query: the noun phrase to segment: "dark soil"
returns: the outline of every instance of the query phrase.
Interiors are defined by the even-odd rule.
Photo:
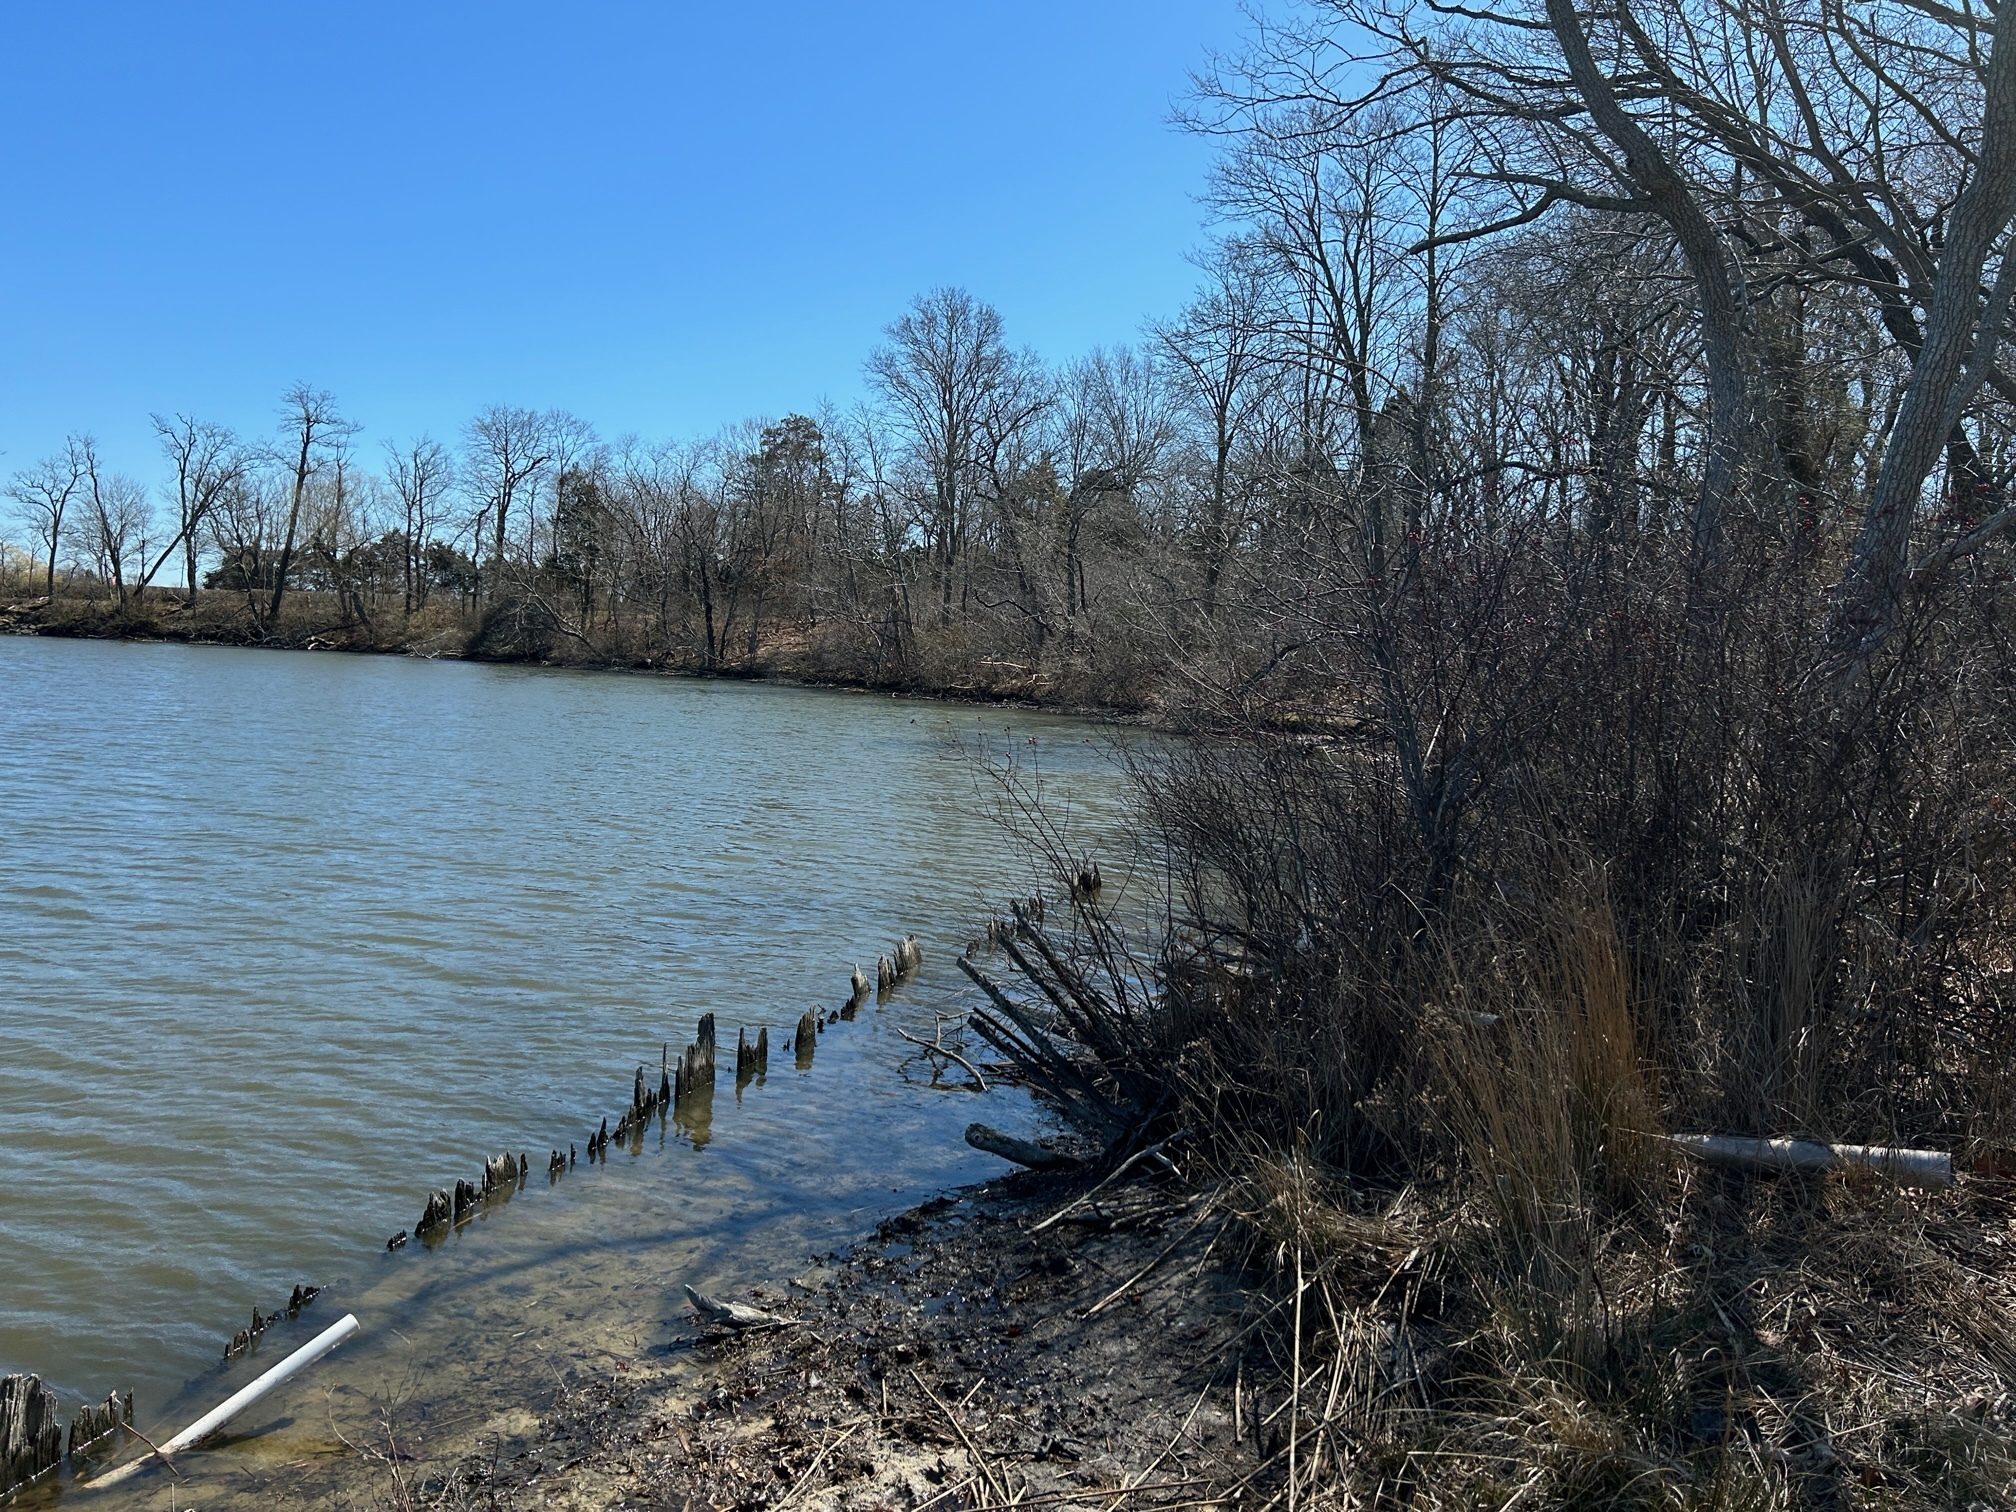
[[[1246,1442],[1235,1436],[1235,1395],[1245,1390],[1236,1359],[1248,1302],[1227,1267],[1226,1222],[1209,1197],[1167,1178],[1112,1187],[1040,1233],[1031,1228],[1092,1187],[1090,1177],[1017,1175],[929,1203],[883,1225],[872,1239],[784,1286],[754,1287],[738,1298],[794,1319],[791,1327],[734,1336],[693,1331],[609,1372],[567,1381],[536,1428],[444,1473],[406,1465],[393,1482],[393,1504],[496,1508],[567,1507],[970,1509],[983,1506],[1176,1507],[1236,1497],[1267,1466],[1254,1453],[1256,1412],[1250,1400],[1237,1408]]]

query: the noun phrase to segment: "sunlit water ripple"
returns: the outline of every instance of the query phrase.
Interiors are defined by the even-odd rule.
[[[905,1047],[891,1029],[964,990],[950,965],[991,899],[1028,886],[1031,874],[970,768],[948,754],[948,733],[1034,758],[1085,834],[1113,835],[1121,783],[1092,726],[1077,721],[781,687],[332,656],[0,637],[0,1369],[34,1369],[75,1400],[136,1386],[144,1422],[213,1392],[221,1341],[298,1281],[326,1281],[382,1335],[499,1306],[496,1296],[457,1312],[441,1286],[592,1267],[612,1244],[699,1276],[841,1239],[896,1203],[994,1168],[957,1141],[976,1099],[898,1076]],[[709,1144],[654,1134],[645,1152],[545,1187],[543,1157],[621,1106],[634,1066],[686,1041],[700,1012],[781,1037],[808,1004],[838,1006],[849,972],[909,928],[930,951],[918,983],[823,1038],[809,1072],[776,1054],[765,1084],[720,1092]],[[441,1253],[383,1254],[384,1236],[413,1224],[424,1196],[504,1148],[532,1153],[533,1186]],[[1034,1117],[1024,1100],[990,1093],[985,1116],[1014,1127]],[[642,1326],[670,1314],[658,1274]]]

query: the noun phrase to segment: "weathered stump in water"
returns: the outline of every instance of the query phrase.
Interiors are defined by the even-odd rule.
[[[502,1188],[515,1188],[521,1173],[521,1160],[505,1153],[485,1159],[480,1197],[487,1199]]]
[[[416,1232],[425,1235],[428,1231],[451,1222],[456,1213],[447,1189],[437,1189],[429,1198],[422,1215],[416,1226]]]
[[[702,1091],[711,1092],[715,1079],[716,1053],[716,1016],[711,1012],[700,1017],[695,1037],[678,1066],[673,1088],[673,1101],[675,1110],[685,1099]]]
[[[255,1305],[249,1327],[236,1333],[225,1347],[224,1358],[230,1360],[249,1351],[258,1340],[272,1320],[262,1316]]]
[[[131,1423],[132,1397],[129,1392],[123,1402],[119,1393],[114,1390],[102,1404],[85,1404],[80,1406],[72,1419],[68,1432],[67,1452],[74,1458],[118,1431],[121,1426]]]
[[[801,1018],[796,1028],[792,1047],[801,1060],[809,1055],[814,1044],[820,1027],[817,1009],[807,1009]]]
[[[291,1292],[286,1311],[289,1320],[297,1318],[301,1310],[319,1296],[322,1288],[297,1284]]]
[[[63,1432],[56,1398],[35,1374],[16,1374],[0,1379],[0,1496],[47,1472],[60,1462],[63,1451]]]
[[[895,986],[897,978],[897,970],[890,957],[886,955],[878,956],[877,967],[877,986],[879,991],[885,993],[889,991]]]

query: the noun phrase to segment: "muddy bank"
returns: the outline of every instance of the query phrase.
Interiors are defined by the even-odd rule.
[[[734,1298],[788,1319],[790,1326],[735,1335],[691,1321],[614,1363],[582,1366],[551,1390],[528,1393],[527,1411],[454,1462],[431,1461],[388,1420],[381,1442],[361,1447],[348,1505],[468,1507],[960,1508],[1005,1505],[1184,1507],[1258,1492],[1286,1446],[1241,1369],[1240,1350],[1252,1317],[1230,1265],[1229,1223],[1209,1196],[1168,1178],[1117,1185],[1042,1227],[1092,1186],[1091,1177],[1018,1174],[936,1199],[883,1224],[869,1240],[790,1279],[748,1286]]]
[[[452,1467],[400,1478],[417,1503],[446,1506],[972,1507],[1017,1501],[1092,1506],[1189,1504],[1226,1494],[1253,1474],[1252,1445],[1234,1442],[1235,1347],[1244,1319],[1244,1298],[1222,1264],[1223,1227],[1202,1194],[1150,1183],[1119,1189],[1038,1233],[1031,1230],[1090,1184],[1085,1179],[1019,1175],[934,1201],[882,1226],[872,1240],[783,1286],[752,1287],[741,1299],[794,1320],[791,1327],[743,1336],[698,1332],[564,1384],[534,1431]]]

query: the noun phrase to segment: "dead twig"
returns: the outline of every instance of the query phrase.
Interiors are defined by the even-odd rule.
[[[829,1453],[865,1424],[866,1419],[858,1419],[850,1424],[831,1441],[822,1447],[804,1473],[779,1502],[775,1504],[776,1512],[782,1512],[810,1482],[825,1461]]]
[[[1011,1493],[995,1473],[991,1463],[967,1432],[955,1413],[931,1388],[913,1366],[908,1370],[912,1378],[944,1416],[966,1448],[976,1468],[1005,1504],[1014,1502]],[[968,1401],[972,1394],[969,1390]]]
[[[1153,1259],[1127,1280],[1079,1316],[1085,1320],[1093,1317],[1117,1300],[1153,1271],[1202,1225],[1216,1205],[1218,1194],[1214,1191],[1191,1224]]]
[[[1042,1232],[1089,1201],[1139,1162],[1159,1153],[1169,1145],[1187,1136],[1191,1131],[1182,1130],[1158,1143],[1136,1153],[1086,1192],[1069,1202],[1055,1213],[1030,1227],[1028,1232],[1032,1234]]]
[[[934,1054],[942,1055],[958,1064],[971,1075],[979,1091],[985,1092],[988,1088],[984,1078],[978,1069],[957,1053],[936,1042],[927,1042],[896,1027],[895,1032],[902,1038]]]

